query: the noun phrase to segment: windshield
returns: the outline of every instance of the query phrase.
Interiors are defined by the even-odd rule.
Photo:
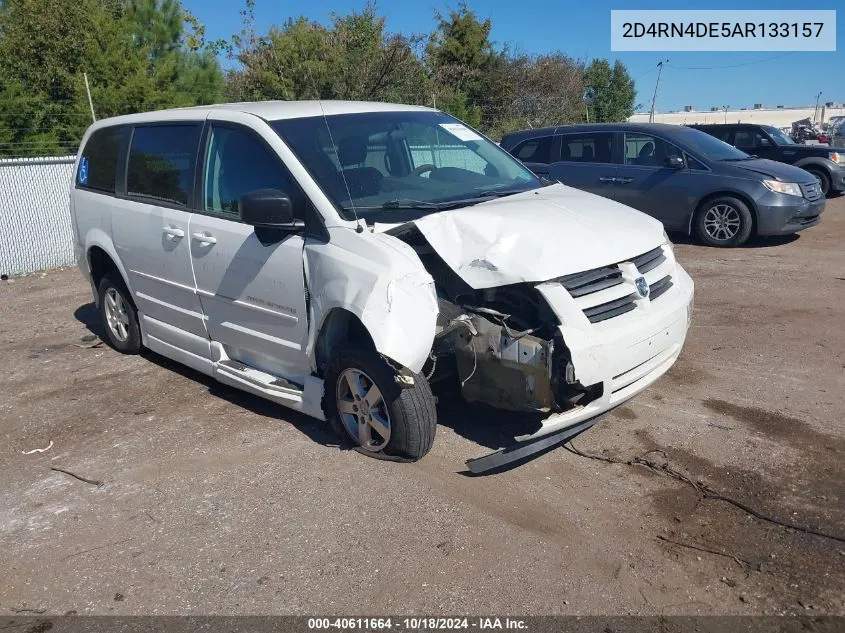
[[[796,144],[794,140],[781,130],[772,126],[761,126],[763,130],[769,134],[777,145],[791,145]]]
[[[683,128],[683,139],[692,149],[696,150],[702,155],[712,161],[730,161],[745,160],[751,158],[748,154],[717,138],[716,138],[705,132],[691,128]]]
[[[346,219],[362,218],[370,222],[401,222],[448,208],[463,206],[540,187],[540,182],[529,170],[496,145],[448,115],[432,111],[397,111],[312,117],[274,121],[271,125],[297,156]]]

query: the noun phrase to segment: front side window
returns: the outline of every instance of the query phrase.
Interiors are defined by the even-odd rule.
[[[781,130],[772,126],[764,126],[763,128],[772,138],[777,145],[795,145],[796,143],[791,137]]]
[[[193,171],[192,167],[196,153],[201,129],[199,125],[189,124],[140,126],[135,128],[130,145],[127,175],[127,193],[131,196],[137,196],[164,203],[180,206],[187,206]]]
[[[398,222],[446,209],[459,207],[539,187],[539,181],[531,172],[501,148],[448,115],[431,111],[393,111],[311,117],[274,121],[271,125],[291,149],[334,204],[344,219],[362,218],[372,222]]]
[[[592,163],[612,163],[612,146],[613,134],[606,132],[592,133],[566,135],[562,136],[561,155],[561,161]]]
[[[670,157],[682,157],[683,153],[680,149],[660,138],[647,134],[625,132],[624,151],[625,165],[631,165],[661,167],[666,166],[666,159]]]
[[[213,126],[210,132],[204,171],[204,191],[203,210],[235,219],[239,214],[238,201],[244,194],[263,189],[276,189],[285,192],[293,199],[297,196],[298,188],[283,168],[278,157],[271,153],[258,137],[244,130],[217,126]],[[299,209],[301,205],[294,204],[294,209]]]
[[[522,142],[513,149],[511,153],[522,162],[529,162],[547,164],[551,162],[551,153],[553,137],[549,136],[545,137],[528,139]]]
[[[82,151],[77,172],[77,186],[105,193],[115,194],[115,189],[118,157],[124,132],[123,128],[111,127],[93,132]]]
[[[673,134],[673,140],[677,140],[678,144],[691,152],[711,161],[735,161],[746,160],[750,158],[747,154],[729,144],[718,139],[705,132],[696,129],[679,126]]]
[[[734,141],[734,145],[738,148],[744,151],[753,150],[756,148],[766,146],[771,144],[765,136],[757,130],[751,129],[739,129],[735,131]]]

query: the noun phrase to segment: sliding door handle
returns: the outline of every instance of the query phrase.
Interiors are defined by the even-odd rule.
[[[211,235],[202,232],[192,233],[192,238],[200,243],[200,245],[208,245],[217,243],[217,239]]]

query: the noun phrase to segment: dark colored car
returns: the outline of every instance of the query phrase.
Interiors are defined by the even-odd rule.
[[[752,234],[769,235],[790,234],[818,224],[825,205],[825,199],[815,178],[799,168],[753,157],[703,132],[688,127],[660,124],[611,123],[551,127],[523,131],[506,135],[500,145],[538,175],[615,200],[644,212],[662,221],[667,231],[695,232],[705,243],[715,246],[734,246],[744,243]]]
[[[776,127],[756,124],[710,124],[690,126],[722,140],[747,153],[763,158],[797,166],[811,173],[818,181],[825,195],[832,193],[845,191],[845,148],[830,147],[825,145],[805,145],[796,143],[791,137]]]

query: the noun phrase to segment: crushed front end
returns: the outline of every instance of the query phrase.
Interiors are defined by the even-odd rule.
[[[474,290],[446,265],[418,232],[412,231],[401,236],[416,252],[435,280],[440,308],[431,359],[423,370],[432,382],[456,380],[464,399],[508,410],[545,414],[540,426],[514,439],[525,443],[581,424],[607,412],[649,386],[671,367],[681,350],[690,321],[694,283],[676,260],[669,241],[633,258],[541,283],[522,283]]]

